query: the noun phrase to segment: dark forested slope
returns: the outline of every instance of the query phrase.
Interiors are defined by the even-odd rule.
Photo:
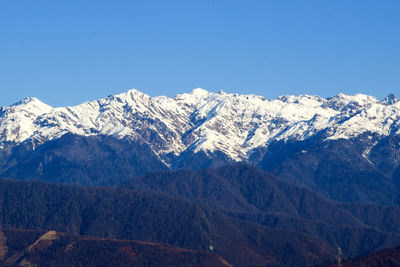
[[[390,205],[400,203],[398,200],[399,188],[394,177],[396,168],[399,164],[397,149],[393,149],[392,145],[384,139],[377,143],[370,153],[366,153],[374,143],[375,137],[370,135],[362,135],[357,138],[351,139],[325,140],[323,135],[304,141],[288,142],[280,141],[271,143],[259,166],[263,169],[276,175],[283,180],[295,184],[305,186],[335,201],[374,203]]]
[[[51,231],[46,232],[35,230],[5,229],[0,232],[0,265],[3,266],[172,266],[216,266],[225,267],[232,266],[219,256],[213,253],[190,250],[157,243],[110,239],[103,239],[87,236],[67,235],[61,232]]]
[[[267,264],[282,265],[305,265],[318,263],[332,257],[334,251],[322,242],[299,232],[281,229],[275,229],[239,220],[217,213],[206,207],[193,202],[171,197],[160,193],[148,192],[137,192],[127,189],[103,188],[85,188],[74,186],[47,184],[39,182],[15,181],[2,179],[0,183],[0,209],[1,227],[6,228],[23,228],[60,231],[68,233],[110,238],[140,240],[165,243],[189,249],[208,251],[211,245],[215,252],[234,265],[243,265],[248,264],[259,266]]]
[[[133,179],[123,186],[139,190],[154,190],[166,193],[172,196],[182,197],[205,204],[232,217],[238,218],[262,225],[278,228],[285,228],[303,232],[329,243],[333,248],[342,247],[345,254],[353,256],[370,252],[379,248],[389,247],[400,243],[400,229],[396,227],[395,220],[398,216],[398,209],[394,207],[384,206],[380,209],[374,205],[349,203],[340,205],[314,192],[279,181],[275,176],[267,173],[255,167],[243,164],[231,164],[223,167],[201,171],[182,170],[174,172],[166,171],[147,174]],[[369,216],[363,215],[366,209],[370,209]]]
[[[344,261],[341,265],[343,267],[396,267],[400,266],[400,247],[396,247],[394,248],[389,248],[377,251],[373,253],[366,255],[361,256],[361,257]],[[334,267],[338,266],[337,264],[333,264],[328,267]]]
[[[134,175],[140,175],[151,171],[167,169],[167,167],[162,163],[158,159],[146,144],[126,139],[118,139],[108,136],[91,136],[87,137],[71,134],[66,134],[59,138],[49,141],[35,148],[30,142],[23,143],[11,149],[8,155],[3,155],[0,159],[0,172],[2,177],[6,177],[18,179],[33,179],[57,183],[62,183],[77,184],[89,186],[108,185],[114,185],[126,180]]]

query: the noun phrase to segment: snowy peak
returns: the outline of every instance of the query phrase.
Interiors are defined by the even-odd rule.
[[[395,95],[391,93],[392,94],[390,94],[381,101],[383,104],[388,105],[392,105],[398,102],[399,100]]]
[[[28,97],[8,107],[3,107],[0,109],[0,148],[3,147],[2,142],[14,142],[18,143],[23,141],[29,138],[34,134],[37,129],[35,126],[34,121],[40,116],[47,113],[51,112],[52,107],[42,102],[36,98]]]
[[[53,109],[54,108],[44,103],[38,99],[34,97],[28,97],[16,103],[12,104],[9,108],[9,109],[22,110],[30,111],[35,114],[43,114]]]
[[[40,100],[34,97],[27,97],[11,105],[12,106],[17,106],[24,105],[34,102],[41,102]]]
[[[148,102],[151,98],[151,97],[135,89],[132,89],[120,94],[113,95],[109,95],[108,97],[92,102],[97,102],[102,105],[107,105],[113,102],[126,103],[126,104],[135,105],[135,103],[144,103]]]
[[[322,107],[327,107],[333,109],[337,111],[348,110],[350,109],[355,110],[366,107],[374,103],[378,102],[378,101],[375,97],[362,94],[351,95],[347,95],[340,93],[332,98],[328,98],[326,103]]]
[[[34,98],[27,98],[11,106],[0,108],[0,142],[12,142],[19,143],[29,139],[39,143],[59,137],[66,133],[82,135],[110,135],[119,138],[129,138],[149,144],[152,150],[168,165],[171,153],[178,157],[183,151],[206,152],[221,151],[234,160],[246,160],[254,149],[268,146],[273,140],[303,140],[311,137],[322,131],[327,139],[351,138],[366,132],[374,133],[379,136],[385,136],[399,131],[400,119],[400,106],[396,97],[391,94],[381,102],[374,97],[362,94],[352,95],[339,94],[327,99],[316,96],[304,95],[296,96],[290,95],[282,96],[272,101],[258,95],[251,95],[232,94],[224,92],[213,93],[197,87],[189,93],[180,94],[172,98],[164,96],[151,97],[135,89],[72,107],[53,108]]]
[[[301,103],[305,104],[310,102],[319,103],[324,103],[326,100],[318,96],[304,95],[295,96],[293,95],[286,95],[278,97],[278,100],[280,100],[283,102],[288,103],[292,103],[299,104]]]
[[[206,90],[201,88],[197,88],[193,89],[190,93],[192,95],[198,97],[202,97],[210,95],[208,94],[210,93]]]

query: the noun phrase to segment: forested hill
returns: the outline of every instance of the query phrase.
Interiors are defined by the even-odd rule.
[[[200,252],[157,243],[124,240],[108,239],[104,239],[87,236],[68,235],[60,232],[52,231],[45,232],[37,230],[5,229],[0,232],[0,266],[77,266],[98,267],[121,266],[164,266],[168,267],[183,266],[208,266],[229,267],[231,265],[218,255],[208,252]]]
[[[108,188],[86,188],[75,186],[48,184],[40,182],[16,181],[1,179],[0,184],[0,215],[2,228],[53,230],[70,234],[89,235],[98,237],[137,240],[166,243],[183,248],[201,251],[209,251],[212,245],[213,252],[222,256],[226,261],[235,266],[264,266],[268,264],[279,266],[295,265],[302,266],[324,262],[334,256],[334,250],[321,241],[294,230],[276,229],[233,218],[212,210],[203,205],[179,198],[174,198],[162,193],[133,191],[128,189]]]
[[[277,177],[256,167],[243,164],[231,164],[223,167],[198,171],[188,170],[155,172],[136,177],[123,186],[136,190],[160,192],[201,203],[232,217],[271,227],[289,229],[302,232],[327,243],[334,249],[341,247],[345,255],[354,257],[381,248],[395,246],[400,243],[400,228],[398,224],[400,217],[400,208],[391,206],[385,206],[374,204],[347,203],[343,204],[332,201],[313,191],[285,183],[277,179]]]

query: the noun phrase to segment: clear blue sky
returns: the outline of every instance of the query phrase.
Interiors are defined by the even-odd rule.
[[[27,96],[34,96],[53,106],[73,105],[135,88],[152,96],[161,95],[173,96],[199,87],[212,91],[221,90],[240,93],[255,93],[271,98],[286,94],[315,94],[326,97],[342,92],[348,94],[363,93],[382,98],[390,92],[400,96],[400,1],[336,0],[294,1],[236,0],[134,1],[80,1],[2,0],[0,4],[0,106],[9,105]]]

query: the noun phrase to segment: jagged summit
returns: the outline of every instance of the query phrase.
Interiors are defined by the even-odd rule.
[[[11,107],[26,107],[24,106],[34,107],[38,109],[41,109],[46,112],[51,109],[52,109],[52,107],[44,103],[40,100],[38,98],[32,97],[27,97],[11,105]]]
[[[33,97],[28,97],[8,107],[4,107],[0,108],[0,147],[2,147],[2,142],[16,142],[18,143],[30,138],[34,133],[36,128],[34,121],[38,119],[41,115],[46,114],[52,111],[54,108],[42,102],[38,99]]]
[[[102,103],[104,103],[108,101],[111,101],[115,100],[120,102],[122,101],[129,102],[146,99],[150,99],[151,97],[148,95],[136,89],[131,89],[127,91],[119,94],[111,95],[108,96],[108,97],[97,100],[98,101]]]
[[[37,101],[41,102],[40,100],[34,97],[27,97],[11,105],[12,106],[17,106],[30,103],[33,102],[39,102]]]
[[[382,102],[383,103],[387,105],[392,105],[398,102],[400,100],[393,94],[391,93],[383,99]]]
[[[318,96],[304,95],[297,96],[291,95],[282,96],[274,100],[268,100],[258,95],[245,95],[222,92],[214,93],[197,87],[189,93],[180,94],[172,98],[164,96],[151,97],[135,89],[72,107],[53,108],[34,98],[27,98],[11,106],[2,108],[0,114],[0,144],[5,141],[19,143],[29,139],[40,143],[59,137],[67,133],[82,135],[110,135],[119,138],[128,137],[148,144],[161,159],[168,161],[165,155],[171,153],[177,156],[188,150],[195,152],[203,151],[207,153],[220,150],[234,160],[247,159],[254,149],[265,147],[274,140],[305,140],[323,131],[326,139],[350,138],[368,132],[383,136],[399,132],[400,106],[396,104],[398,100],[394,95],[390,95],[382,101],[378,101],[375,97],[362,94],[350,95],[340,94],[326,99]]]

